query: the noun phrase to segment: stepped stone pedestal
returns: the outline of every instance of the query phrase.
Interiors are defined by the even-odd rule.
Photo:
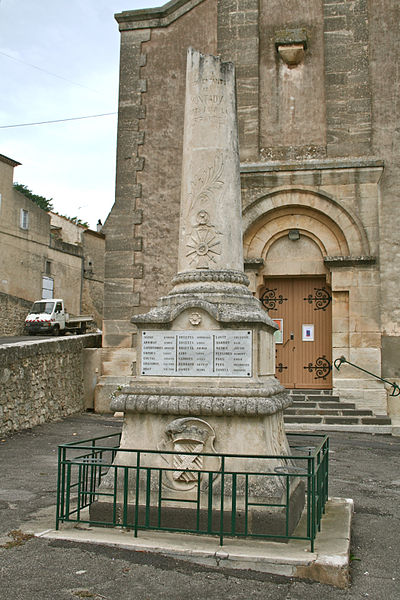
[[[243,270],[240,187],[234,65],[188,49],[178,274],[174,277],[172,291],[146,314],[134,316],[131,321],[137,326],[137,369],[134,384],[122,388],[112,400],[111,410],[125,412],[120,449],[157,450],[156,454],[144,453],[141,457],[141,466],[172,469],[165,477],[162,492],[166,509],[164,527],[192,526],[194,512],[187,503],[196,499],[198,480],[196,470],[214,470],[213,494],[219,495],[221,484],[221,460],[217,453],[242,455],[225,459],[225,470],[239,473],[254,472],[278,473],[290,463],[290,452],[283,425],[283,412],[291,403],[290,397],[275,377],[275,352],[273,334],[277,327],[248,289],[248,280]],[[249,500],[258,504],[283,504],[286,499],[286,476],[258,477],[249,483]],[[249,513],[249,532],[282,535],[285,531],[285,518],[282,508],[254,506]],[[304,486],[291,477],[289,534],[295,529],[304,505]],[[210,481],[202,475],[200,487],[200,521],[206,517]],[[245,531],[238,506],[244,505],[244,476],[237,477],[237,531]],[[230,531],[229,516],[233,479],[227,476],[224,483],[226,527]],[[119,452],[115,464],[136,466],[136,454]],[[150,511],[150,525],[155,517],[157,485],[152,483],[151,490],[154,511]],[[99,517],[106,503],[95,503],[91,512]],[[255,459],[249,455],[273,455],[285,458]],[[176,455],[162,454],[166,451],[176,451]],[[200,453],[189,457],[184,452]],[[217,509],[212,518],[219,519]]]

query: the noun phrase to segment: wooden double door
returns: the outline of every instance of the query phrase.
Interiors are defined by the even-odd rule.
[[[309,277],[305,278],[270,278],[265,281],[265,286],[261,291],[260,300],[272,319],[276,322],[280,329],[275,333],[276,345],[276,376],[285,387],[290,388],[315,389],[330,389],[332,385],[332,306],[331,291],[324,277]]]

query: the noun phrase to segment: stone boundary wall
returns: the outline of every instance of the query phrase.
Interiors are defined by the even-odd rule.
[[[83,336],[50,340],[30,341],[0,346],[0,435],[10,434],[46,422],[59,420],[69,415],[85,409],[83,367],[84,348],[95,348],[101,346],[101,334],[88,334]]]
[[[23,335],[24,331],[24,325],[25,319],[32,305],[31,301],[26,300],[1,292],[0,293],[0,336],[14,336]]]

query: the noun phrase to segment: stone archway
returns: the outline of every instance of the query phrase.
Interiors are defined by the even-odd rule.
[[[367,235],[359,218],[327,194],[318,193],[312,190],[300,189],[283,189],[261,196],[248,205],[243,212],[244,238],[244,246],[245,256],[249,258],[256,255],[260,256],[260,251],[268,241],[275,235],[294,228],[301,229],[320,244],[322,252],[327,256],[354,256],[369,255],[370,251]]]
[[[312,335],[317,335],[316,330],[323,331],[329,338],[324,351],[320,351],[321,357],[316,357],[312,367],[323,355],[332,364],[333,349],[343,346],[343,338],[349,339],[349,290],[335,289],[330,264],[333,257],[337,260],[368,255],[369,247],[366,233],[358,217],[327,195],[304,189],[282,189],[257,198],[244,211],[244,260],[259,264],[258,270],[249,273],[254,293],[259,297],[268,289],[275,290],[279,289],[304,290],[308,282],[311,287],[309,292],[298,297],[294,303],[296,307],[317,289],[329,290],[331,297],[329,310],[323,316],[330,322],[321,321],[322,312],[313,318],[311,313],[303,324],[305,311],[300,311],[295,324],[291,316],[290,331],[284,330],[284,343],[298,352],[304,325],[315,325]],[[331,387],[331,378],[320,379],[320,387]],[[289,387],[297,387],[295,383],[282,372]],[[269,312],[272,318],[282,318],[278,313]],[[301,354],[306,356],[311,344],[302,344],[308,351]],[[286,367],[285,361],[280,360],[281,370]],[[284,319],[289,323],[289,317],[286,310]],[[277,344],[278,354],[282,349]],[[297,367],[297,379],[300,372]],[[317,383],[309,387],[317,387]]]

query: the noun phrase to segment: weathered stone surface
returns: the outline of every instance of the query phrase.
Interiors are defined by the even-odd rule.
[[[244,273],[241,239],[240,190],[233,67],[212,56],[204,56],[190,48],[188,52],[179,254],[179,270],[170,293],[159,300],[157,307],[144,314],[135,315],[131,320],[138,328],[136,361],[139,367],[131,382],[116,391],[111,402],[111,409],[125,413],[121,449],[147,448],[151,449],[170,448],[171,417],[178,417],[182,427],[178,434],[184,448],[202,447],[211,430],[221,452],[241,454],[240,458],[229,459],[230,469],[243,471],[250,467],[257,471],[266,468],[248,456],[254,453],[288,455],[289,449],[283,426],[283,411],[292,401],[274,375],[273,322],[247,288],[248,280]],[[182,371],[169,376],[171,356],[166,361],[160,377],[157,360],[172,338],[176,340],[196,339],[201,347],[205,339],[212,340],[211,355],[200,359],[201,352],[187,351],[196,364],[195,377],[184,361]],[[284,492],[284,479],[276,477],[261,484],[251,492],[262,503],[265,496],[274,504],[280,501]],[[243,373],[235,379],[234,368],[221,375],[216,365],[217,361],[230,355],[227,365],[233,363],[232,355],[238,356],[243,348],[246,353],[246,386]],[[178,499],[178,491],[190,494],[191,478],[186,472],[174,475],[168,487],[170,498]],[[223,339],[235,340],[234,334],[245,324],[245,343],[236,342],[238,351],[232,342],[230,353],[224,347]],[[300,488],[294,520],[298,521],[304,501],[304,492]],[[144,458],[144,464],[158,463],[163,460],[158,453]],[[263,506],[261,510],[266,518],[274,519],[273,511]],[[132,459],[119,452],[115,464]],[[212,376],[199,375],[206,362]],[[177,341],[173,361],[181,354]],[[287,459],[272,459],[273,467]],[[152,331],[157,333],[148,344]],[[211,249],[219,246],[217,253]]]
[[[243,257],[241,245],[235,242],[240,239],[241,222],[239,157],[237,139],[236,106],[234,66],[230,63],[223,63],[212,55],[205,56],[190,48],[188,55],[186,82],[185,122],[183,155],[178,273],[204,268],[213,270],[222,269],[242,271],[243,267]]]
[[[289,395],[282,392],[283,388],[279,385],[267,387],[261,390],[246,390],[240,389],[215,391],[217,390],[202,390],[202,395],[196,395],[197,389],[183,388],[178,395],[177,390],[146,389],[141,392],[134,387],[130,394],[126,389],[111,402],[111,409],[115,411],[122,411],[126,413],[165,414],[172,415],[213,416],[211,415],[248,416],[259,417],[273,414],[286,408],[292,404],[292,400]]]
[[[295,7],[279,0],[225,0],[196,2],[178,2],[153,12],[130,13],[121,20],[123,47],[121,58],[121,116],[126,103],[146,105],[145,119],[123,123],[130,133],[127,156],[140,144],[140,156],[146,159],[138,177],[143,187],[143,197],[132,210],[143,210],[142,225],[127,226],[123,234],[114,227],[110,248],[135,252],[143,250],[143,279],[135,279],[135,289],[140,292],[140,304],[135,312],[144,312],[155,303],[153,299],[166,294],[176,269],[179,192],[182,149],[185,52],[190,45],[235,63],[237,76],[238,109],[245,232],[245,258],[263,258],[265,266],[251,272],[251,290],[256,296],[264,275],[299,277],[317,273],[326,276],[333,286],[333,356],[360,348],[359,359],[371,363],[365,351],[370,346],[376,361],[375,368],[381,369],[381,336],[400,337],[400,311],[398,299],[398,254],[393,232],[398,229],[399,177],[398,109],[397,104],[399,40],[397,34],[400,7],[393,0],[381,1],[301,0]],[[276,33],[300,28],[306,31],[307,46],[302,63],[291,69],[281,61],[275,45]],[[274,239],[300,223],[309,243],[302,244],[302,260],[280,260],[279,252],[289,248]],[[118,172],[118,201],[135,179],[122,149]],[[344,392],[350,380],[339,375],[334,383]],[[377,303],[377,283],[366,283],[371,276],[379,279],[379,307]],[[384,360],[395,361],[395,354],[387,347]],[[371,391],[367,400],[373,404],[371,385],[365,378],[362,383]],[[361,383],[352,390],[365,400]],[[136,108],[131,114],[145,115]],[[290,215],[284,203],[295,211]],[[383,410],[381,397],[376,403]]]
[[[85,399],[83,365],[83,353],[86,348],[100,347],[102,337],[98,334],[91,334],[77,338],[73,337],[56,340],[22,343],[0,347],[0,433],[5,434],[33,427],[38,424],[59,419],[70,414],[81,411],[85,408]]]
[[[24,333],[24,325],[25,319],[31,307],[32,303],[28,301],[0,292],[0,335],[12,336],[21,335]]]

